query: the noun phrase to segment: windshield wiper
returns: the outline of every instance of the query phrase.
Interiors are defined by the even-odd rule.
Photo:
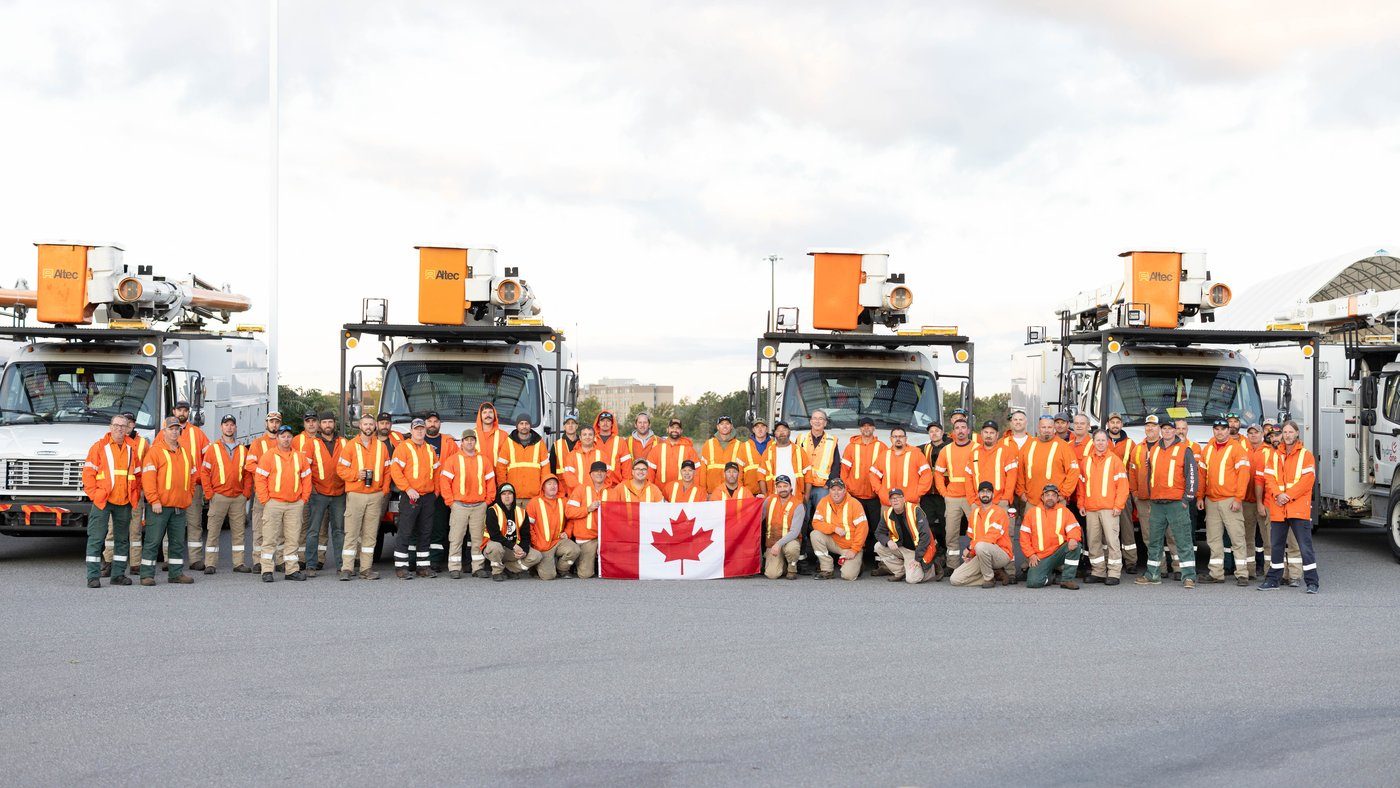
[[[0,413],[17,413],[17,414],[33,416],[47,422],[51,421],[51,417],[46,415],[23,409],[10,408],[0,407]]]

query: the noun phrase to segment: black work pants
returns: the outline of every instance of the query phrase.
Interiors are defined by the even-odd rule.
[[[438,497],[435,493],[421,494],[416,502],[410,500],[408,494],[401,494],[396,522],[397,530],[395,549],[395,568],[428,568],[430,563],[430,542],[434,510]]]
[[[1304,582],[1309,585],[1318,584],[1319,580],[1312,536],[1312,523],[1310,519],[1292,518],[1284,520],[1272,522],[1270,530],[1270,566],[1266,580],[1277,584],[1281,579],[1285,568],[1285,554],[1287,535],[1291,530],[1296,540],[1301,554]]]

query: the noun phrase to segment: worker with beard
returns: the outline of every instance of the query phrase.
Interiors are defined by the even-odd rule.
[[[392,418],[390,414],[386,412],[381,412],[377,415],[376,426],[376,433],[379,439],[386,443],[386,448],[391,452],[404,440],[404,436],[398,432],[392,429]]]
[[[628,442],[615,432],[615,416],[610,411],[602,411],[594,421],[595,440],[604,453],[603,461],[608,464],[610,477],[615,480],[620,479],[633,458],[628,451]]]
[[[1137,540],[1134,534],[1133,525],[1134,521],[1131,488],[1131,469],[1127,466],[1134,444],[1123,429],[1123,419],[1121,414],[1114,412],[1109,414],[1106,424],[1106,431],[1109,441],[1109,451],[1117,456],[1123,463],[1129,475],[1130,487],[1130,495],[1128,503],[1120,512],[1119,532],[1124,572],[1131,574],[1137,573],[1138,553]]]
[[[715,501],[726,501],[736,499],[740,500],[749,499],[754,497],[743,484],[741,478],[742,469],[739,463],[731,461],[727,463],[724,469],[723,481],[720,486],[711,492],[708,500]]]
[[[950,573],[960,565],[962,553],[961,534],[968,522],[974,506],[975,488],[969,485],[966,469],[970,463],[975,446],[971,439],[970,425],[965,417],[953,420],[953,440],[939,451],[934,467],[935,490],[944,503],[943,551],[937,559],[944,567],[944,571]]]
[[[516,498],[514,487],[507,482],[498,488],[495,502],[488,508],[485,525],[486,533],[480,548],[490,564],[490,574],[493,581],[504,581],[507,577],[516,578],[526,577],[531,567],[529,521],[525,509]]]
[[[700,450],[699,474],[700,483],[708,493],[714,493],[725,481],[725,470],[728,464],[737,460],[741,445],[734,431],[732,420],[728,415],[721,415],[716,419],[715,434],[703,443]]]
[[[411,421],[410,439],[400,444],[392,457],[390,472],[394,485],[401,490],[396,526],[398,530],[395,548],[395,575],[401,579],[410,579],[415,576],[429,578],[436,577],[436,572],[431,569],[429,555],[433,505],[436,501],[439,464],[436,452],[426,442],[426,423],[422,418]]]
[[[659,488],[664,488],[680,478],[680,466],[683,461],[689,460],[699,466],[700,458],[690,439],[682,434],[682,421],[678,418],[671,418],[668,424],[666,437],[656,442],[645,459],[650,471],[650,481]]]
[[[450,529],[451,507],[443,501],[442,496],[436,495],[434,500],[430,538],[430,565],[438,572],[447,572],[447,546]],[[445,439],[441,431],[442,421],[438,411],[430,411],[425,415],[426,431],[425,440],[437,454],[440,467],[444,467],[460,449],[457,442],[448,435]]]
[[[564,478],[572,454],[579,441],[580,432],[578,418],[570,413],[565,419],[562,428],[562,435],[552,442],[550,457],[550,471],[567,486],[569,481]],[[576,472],[576,476],[587,475],[583,472]]]
[[[630,436],[626,440],[626,454],[634,459],[643,459],[647,457],[651,448],[660,437],[651,429],[652,421],[651,415],[646,412],[641,412],[634,418],[634,428]]]
[[[540,494],[543,480],[548,474],[549,457],[542,439],[532,428],[531,419],[521,415],[516,421],[516,430],[510,433],[503,454],[497,458],[497,473],[502,482],[512,486],[518,503],[523,507]]]
[[[275,567],[283,563],[282,544],[268,545],[268,550],[275,552],[272,565],[265,567],[261,565],[264,503],[264,499],[254,494],[250,504],[249,524],[253,532],[252,570],[245,566],[235,565],[234,571],[240,573],[254,572],[260,574],[274,571]],[[266,415],[265,432],[251,441],[245,462],[245,470],[250,476],[255,475],[262,456],[277,447],[282,424],[281,413],[273,411]],[[288,437],[288,449],[292,438]]]
[[[206,498],[201,478],[197,474],[190,504],[186,511],[187,535],[187,559],[190,571],[201,571],[205,568],[204,512]],[[190,420],[191,409],[188,401],[182,399],[176,402],[172,414],[181,423],[180,445],[190,463],[197,469],[201,465],[205,449],[211,444],[208,435]]]
[[[875,435],[875,423],[871,417],[860,417],[858,424],[858,433],[849,440],[842,452],[840,476],[845,485],[847,493],[861,506],[868,523],[878,523],[881,505],[876,488],[877,477],[872,471],[882,460],[884,453],[890,448]],[[867,557],[873,557],[874,533],[875,527],[867,528],[868,542],[864,549]],[[882,564],[875,562],[875,574],[884,574],[886,570]]]
[[[923,511],[933,537],[937,541],[945,538],[945,521],[946,505],[944,497],[937,487],[937,477],[941,474],[937,471],[938,459],[944,447],[952,443],[952,439],[946,435],[940,422],[934,421],[927,428],[929,441],[920,448],[926,463],[931,470],[930,482],[931,486],[920,500],[920,507]],[[941,550],[935,556],[935,564],[946,564],[946,552]],[[941,579],[943,573],[939,572],[935,580]]]

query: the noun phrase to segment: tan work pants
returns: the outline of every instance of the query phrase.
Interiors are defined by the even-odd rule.
[[[963,527],[970,519],[972,506],[965,498],[951,497],[945,499],[945,558],[947,567],[951,570],[961,564],[961,531]]]
[[[206,502],[203,489],[201,484],[196,484],[193,490],[190,506],[186,508],[187,538],[186,550],[187,554],[186,559],[187,565],[205,561],[206,541],[204,537],[204,527],[202,519]]]
[[[590,578],[595,576],[597,567],[598,542],[596,538],[576,542],[579,548],[580,552],[576,565],[576,574],[581,578]]]
[[[832,572],[834,568],[834,557],[842,555],[843,551],[836,543],[832,536],[819,531],[813,531],[811,535],[811,543],[819,564],[819,570],[823,572]],[[840,576],[846,580],[857,580],[861,572],[862,554],[857,549],[854,556],[847,558],[840,567]]]
[[[950,581],[953,586],[969,586],[993,580],[995,570],[1004,569],[1011,565],[1011,556],[995,544],[982,542],[975,545],[975,553],[968,562],[959,566],[952,575]]]
[[[380,493],[347,492],[344,522],[344,540],[340,565],[342,571],[355,571],[358,556],[360,571],[370,571],[373,564],[385,496]]]
[[[1122,521],[1121,515],[1116,517],[1110,509],[1088,511],[1085,515],[1090,566],[1092,575],[1099,578],[1110,577],[1117,578],[1121,577],[1123,558],[1120,529]]]
[[[274,546],[280,542],[283,546],[284,571],[289,574],[299,571],[298,548],[298,540],[302,525],[304,502],[299,501],[291,502],[270,500],[263,506],[262,549],[260,556],[261,573],[272,572],[276,564]]]
[[[1206,538],[1209,550],[1209,576],[1215,580],[1224,580],[1224,560],[1225,550],[1223,542],[1224,533],[1228,533],[1232,544],[1231,548],[1235,559],[1235,577],[1248,579],[1249,567],[1255,557],[1246,545],[1244,509],[1248,504],[1237,503],[1232,497],[1218,501],[1204,500],[1205,512]],[[1238,504],[1239,509],[1232,512],[1232,505]]]
[[[485,563],[478,549],[486,520],[487,506],[485,502],[470,504],[457,502],[452,505],[450,512],[447,562],[449,570],[458,571],[462,570],[464,541],[471,538],[471,545],[468,549],[471,553],[471,567],[474,572]]]
[[[566,537],[561,537],[557,543],[550,549],[542,551],[531,549],[530,556],[540,556],[536,561],[537,565],[537,574],[541,580],[551,580],[561,573],[567,573],[579,556],[580,550],[576,544]]]
[[[485,558],[490,562],[492,574],[500,574],[504,569],[513,572],[524,572],[538,563],[542,557],[539,551],[531,550],[523,557],[517,558],[512,551],[508,551],[504,545],[495,541],[489,541],[483,551]]]
[[[876,559],[886,567],[895,578],[902,578],[906,583],[915,584],[922,583],[926,578],[923,568],[915,551],[895,545],[888,547],[877,542],[874,550]]]
[[[790,567],[795,571],[795,566],[800,554],[800,540],[794,539],[781,547],[778,555],[774,555],[768,550],[764,550],[764,575],[770,579],[782,579]],[[580,567],[580,576],[582,572]]]
[[[220,535],[226,521],[231,535],[231,547],[233,566],[244,565],[245,551],[246,504],[248,500],[242,496],[229,496],[216,493],[209,502],[207,530],[204,540],[205,560],[208,566],[216,566],[218,561]]]

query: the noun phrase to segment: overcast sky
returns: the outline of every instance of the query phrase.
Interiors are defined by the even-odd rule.
[[[1400,6],[1392,2],[1021,0],[995,2],[611,3],[288,2],[281,4],[281,250],[283,383],[335,389],[337,325],[358,318],[361,297],[387,295],[393,320],[415,317],[416,243],[493,246],[534,285],[550,322],[569,331],[585,383],[606,376],[674,384],[680,396],[744,386],[769,305],[767,254],[782,255],[777,301],[810,311],[809,249],[829,246],[888,253],[915,291],[913,324],[956,324],[979,344],[978,391],[1007,390],[1008,359],[1028,323],[1048,323],[1055,303],[1121,276],[1116,252],[1133,248],[1205,250],[1216,277],[1238,286],[1360,246],[1400,245],[1396,180],[1400,172]],[[257,303],[250,320],[268,319],[267,3],[259,2],[0,0],[0,287],[34,274],[33,240],[55,238],[121,242],[131,260],[230,283]]]

